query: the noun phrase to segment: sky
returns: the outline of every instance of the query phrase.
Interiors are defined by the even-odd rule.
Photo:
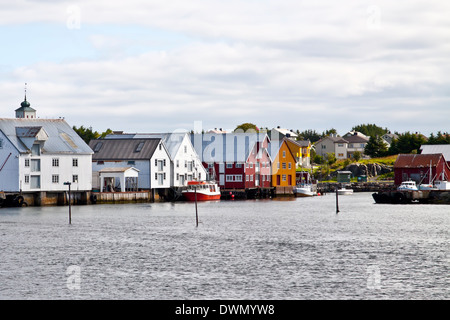
[[[427,135],[439,131],[450,132],[450,1],[318,0],[312,1],[290,0],[134,0],[12,1],[0,0],[0,117],[12,119],[24,98],[26,82],[27,99],[40,118],[65,118],[70,125],[90,127],[99,132],[109,129],[128,132],[168,132],[220,128],[232,130],[241,123],[250,122],[260,127],[324,131],[334,127],[341,136],[358,124],[373,124],[398,132],[420,132]]]

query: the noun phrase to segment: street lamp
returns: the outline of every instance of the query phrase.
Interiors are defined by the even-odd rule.
[[[68,195],[69,212],[69,224],[71,224],[71,182],[64,182],[63,185],[68,185],[69,190]]]

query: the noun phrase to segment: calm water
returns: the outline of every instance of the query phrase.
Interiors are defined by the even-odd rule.
[[[263,299],[449,299],[449,240],[450,206],[418,205],[375,205],[369,192],[340,197],[340,214],[335,214],[335,197],[331,195],[321,197],[292,199],[288,201],[268,200],[198,203],[200,226],[195,228],[195,208],[193,203],[168,203],[82,206],[72,207],[72,225],[68,225],[68,207],[28,208],[0,208],[0,299]]]

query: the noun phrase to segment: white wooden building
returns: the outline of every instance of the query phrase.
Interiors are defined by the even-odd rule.
[[[73,191],[90,191],[92,187],[92,151],[89,147],[68,124],[64,119],[38,119],[29,117],[12,119],[0,118],[0,191],[11,192],[30,192],[47,191],[54,192],[67,191],[67,187],[63,182],[71,182]]]
[[[94,152],[92,159],[93,189],[95,190],[106,191],[105,185],[100,185],[100,178],[99,173],[102,169],[109,168],[121,168],[132,167],[138,170],[138,189],[143,190],[153,190],[170,188],[171,184],[171,158],[167,149],[161,138],[147,139],[141,139],[123,138],[121,139],[99,139],[91,140],[89,145]],[[115,184],[114,188],[120,187]],[[116,181],[120,182],[120,178]]]
[[[206,180],[207,176],[207,172],[202,163],[199,156],[192,144],[189,133],[184,133],[175,132],[173,133],[117,133],[106,136],[105,139],[134,139],[157,138],[161,139],[169,152],[171,159],[171,187],[178,187],[187,186],[187,182],[193,180]]]

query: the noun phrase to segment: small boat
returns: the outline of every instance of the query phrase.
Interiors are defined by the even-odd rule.
[[[338,189],[338,194],[341,195],[349,195],[353,194],[353,189],[347,189],[344,187],[340,189]]]
[[[182,190],[182,194],[187,201],[201,201],[216,200],[220,200],[221,196],[220,187],[215,182],[201,181],[188,181],[188,186]]]
[[[432,168],[432,163],[430,160],[430,166],[428,174],[428,184],[424,183],[421,183],[418,188],[418,190],[423,191],[439,190],[433,185]]]
[[[317,193],[313,191],[313,189],[311,185],[306,184],[304,185],[298,185],[293,188],[293,192],[296,197],[309,197],[316,196],[317,194]]]
[[[409,180],[410,181],[405,181],[401,183],[401,185],[396,189],[399,191],[418,191],[418,189],[415,181]]]

